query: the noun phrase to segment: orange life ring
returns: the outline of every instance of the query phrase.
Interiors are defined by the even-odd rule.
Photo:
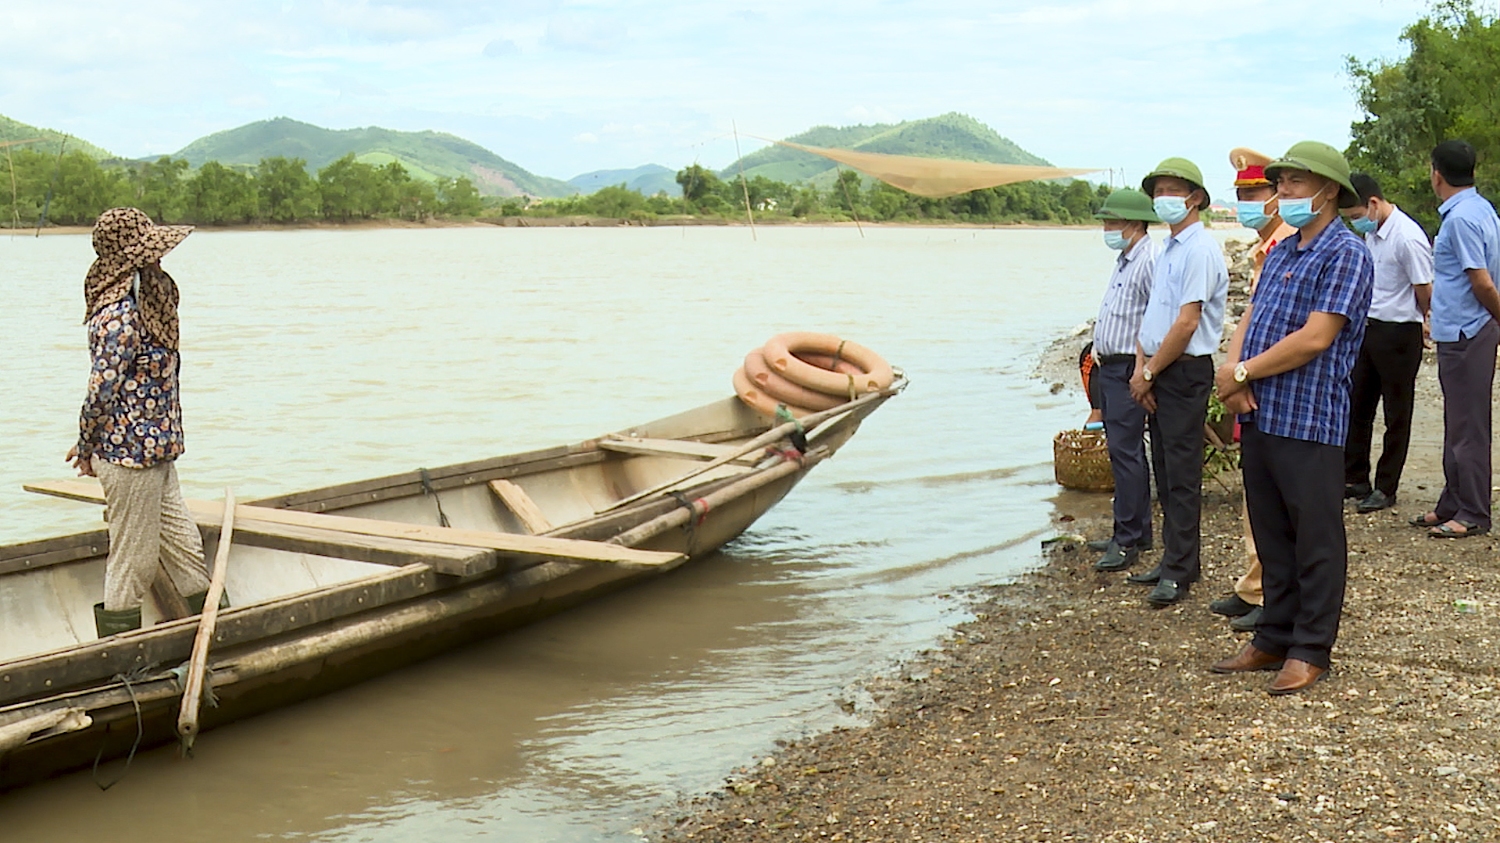
[[[778,405],[785,403],[775,399],[755,386],[742,366],[734,371],[733,384],[738,398],[753,410],[769,418],[774,418]],[[800,418],[811,414],[813,410],[791,405],[786,405],[793,417]]]
[[[860,394],[886,389],[894,380],[894,373],[886,361],[870,349],[851,341],[842,340],[834,335],[805,332],[791,332],[778,335],[767,341],[762,351],[771,368],[792,382],[824,394],[848,398]],[[859,374],[835,372],[806,362],[798,357],[797,353],[828,355],[858,367]]]
[[[802,352],[795,352],[794,356],[806,363],[826,370],[849,375],[859,375],[865,373],[860,368],[849,361],[844,359],[838,359],[831,355]]]
[[[763,355],[762,349],[755,349],[745,357],[743,369],[753,385],[776,401],[818,411],[830,409],[845,402],[846,398],[832,396],[817,392],[795,383],[771,370]]]

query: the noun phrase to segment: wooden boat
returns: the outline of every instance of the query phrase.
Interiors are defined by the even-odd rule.
[[[553,613],[712,553],[742,532],[855,433],[862,420],[905,386],[905,381],[806,419],[806,454],[790,449],[791,423],[774,426],[733,398],[581,443],[293,493],[236,507],[226,568],[231,607],[219,613],[207,662],[217,707],[204,707],[200,730],[330,691]],[[162,576],[143,608],[144,628],[96,640],[91,609],[101,593],[108,533],[100,530],[0,548],[0,791],[174,739],[185,670],[201,617],[180,617]],[[78,480],[35,484],[29,490],[98,503],[102,499],[96,481]],[[215,502],[190,502],[212,559],[224,510]]]

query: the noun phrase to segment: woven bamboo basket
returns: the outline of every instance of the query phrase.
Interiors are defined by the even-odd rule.
[[[1054,440],[1054,473],[1057,483],[1066,488],[1082,491],[1097,492],[1113,492],[1114,484],[1104,433],[1100,431],[1066,430],[1057,434]]]

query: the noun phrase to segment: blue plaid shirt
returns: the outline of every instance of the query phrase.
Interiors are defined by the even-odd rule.
[[[1250,384],[1260,409],[1241,417],[1242,422],[1253,422],[1262,433],[1343,447],[1346,441],[1350,405],[1351,373],[1362,343],[1374,284],[1373,260],[1363,241],[1336,219],[1302,250],[1300,232],[1283,240],[1269,254],[1252,299],[1252,308],[1240,358],[1248,361],[1305,325],[1313,312],[1337,314],[1348,320],[1330,347],[1301,367]]]

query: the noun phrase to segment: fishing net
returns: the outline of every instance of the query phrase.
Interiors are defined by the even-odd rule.
[[[1097,169],[987,163],[816,147],[784,141],[774,141],[779,144],[823,157],[845,165],[900,189],[928,198],[942,198],[1004,184],[1069,177],[1099,171]]]

